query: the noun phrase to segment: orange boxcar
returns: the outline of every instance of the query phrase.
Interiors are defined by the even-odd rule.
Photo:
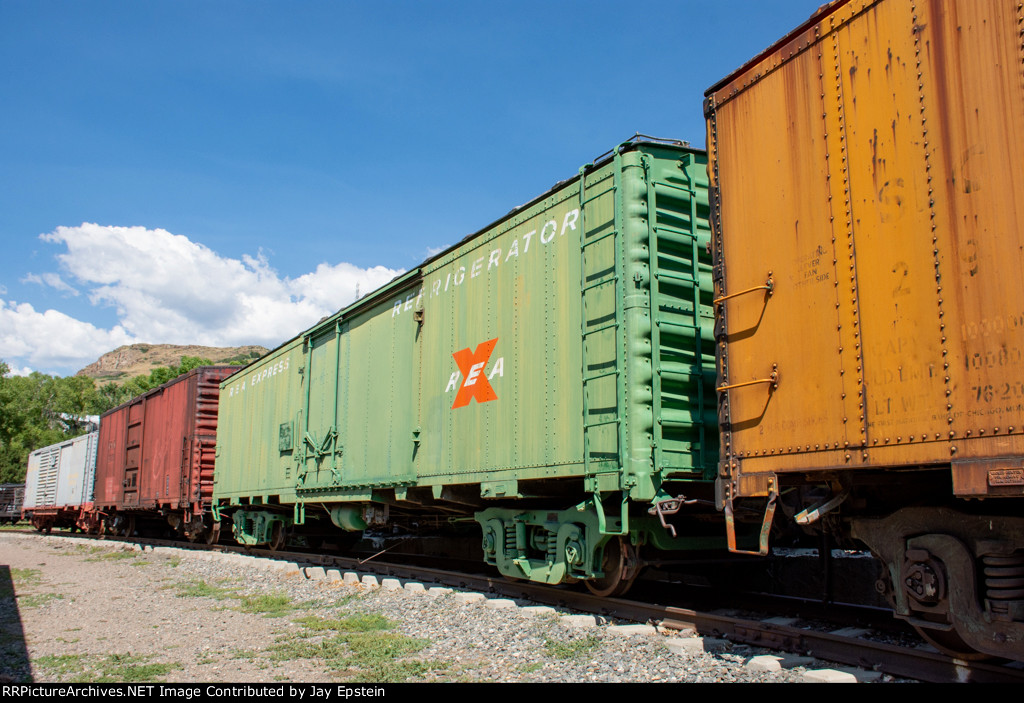
[[[765,528],[777,504],[809,530],[826,526],[868,545],[886,565],[880,584],[889,590],[895,610],[946,651],[1024,658],[1024,452],[1024,49],[1022,4],[1003,0],[839,0],[821,8],[808,22],[705,93],[716,285],[716,329],[722,457],[716,494],[731,521],[734,500],[767,498]]]

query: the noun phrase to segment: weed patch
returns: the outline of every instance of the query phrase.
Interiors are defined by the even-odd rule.
[[[449,665],[445,662],[433,660],[401,660],[397,661],[389,661],[373,664],[354,676],[351,680],[379,683],[400,683],[414,677],[422,677],[428,673],[446,669]]]
[[[145,657],[133,655],[120,655],[116,654],[105,657],[99,664],[99,676],[93,680],[97,682],[114,682],[133,683],[154,681],[181,667],[176,663],[152,663]]]
[[[412,638],[398,633],[386,632],[363,632],[338,635],[347,642],[348,646],[352,650],[354,658],[358,663],[366,665],[374,665],[417,652],[429,645],[429,640],[418,638]]]
[[[181,668],[178,663],[152,663],[148,657],[125,654],[117,654],[99,657],[80,654],[72,655],[50,655],[40,657],[33,661],[33,665],[37,670],[44,671],[48,677],[63,679],[77,683],[109,683],[113,682],[130,683],[149,682],[157,680],[172,671]]]
[[[63,600],[65,596],[59,593],[39,593],[37,594],[31,594],[24,596],[18,596],[18,602],[19,606],[25,608],[34,608],[39,607],[53,600]]]
[[[230,654],[231,659],[249,661],[251,662],[256,660],[260,654],[260,650],[248,650],[238,649],[232,651]]]
[[[545,650],[550,657],[557,659],[572,659],[597,649],[601,643],[600,639],[594,635],[589,635],[580,639],[565,641],[553,640],[549,638],[545,641],[544,646]]]
[[[29,568],[15,568],[11,570],[12,581],[20,588],[25,588],[40,585],[42,580],[41,570]]]
[[[272,660],[281,661],[297,659],[318,659],[343,676],[355,680],[375,682],[399,682],[447,668],[448,663],[409,658],[430,645],[429,640],[411,637],[391,631],[396,627],[396,623],[378,614],[360,613],[337,619],[324,619],[311,616],[296,619],[295,623],[303,626],[305,631],[279,641],[270,650]],[[320,633],[335,633],[317,641],[314,636]]]
[[[294,604],[288,596],[281,594],[245,596],[233,596],[240,601],[238,609],[242,613],[262,614],[266,617],[281,617],[288,614],[296,608],[305,606],[298,604]]]
[[[44,671],[51,676],[64,677],[81,672],[85,665],[85,655],[79,654],[73,655],[48,655],[39,657],[33,661],[34,667]]]
[[[190,581],[177,583],[169,587],[176,589],[176,597],[207,597],[221,600],[235,595],[231,589],[211,585],[201,580],[194,580]]]
[[[105,553],[85,558],[84,561],[94,562],[105,561],[120,561],[134,559],[140,555],[136,552],[124,551],[109,551],[100,549],[105,552]]]
[[[357,614],[339,619],[322,619],[315,616],[308,616],[294,620],[294,622],[314,631],[333,631],[364,632],[394,629],[396,623],[378,614]]]

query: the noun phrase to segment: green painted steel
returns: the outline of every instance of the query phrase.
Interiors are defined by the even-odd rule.
[[[625,530],[618,517],[609,517],[603,530],[597,513],[582,504],[562,511],[492,508],[477,513],[476,518],[483,531],[482,544],[485,562],[494,566],[506,576],[550,584],[563,583],[570,579],[587,580],[606,576],[601,557],[603,548]],[[661,551],[720,550],[724,547],[721,534],[694,534],[671,536],[660,524],[657,518],[644,515],[630,518],[629,540],[634,546],[648,544]]]
[[[301,334],[226,381],[222,385],[214,498],[221,513],[235,506],[278,505],[300,525],[307,518],[327,519],[339,504],[355,502],[379,507],[363,516],[368,524],[380,523],[390,510],[436,505],[467,515],[486,505],[514,511],[518,499],[545,496],[548,505],[563,511],[584,501],[601,538],[629,531],[631,505],[664,499],[688,483],[713,481],[717,456],[707,184],[704,153],[680,146],[643,142],[625,145],[578,175]],[[345,510],[345,526],[364,522]]]

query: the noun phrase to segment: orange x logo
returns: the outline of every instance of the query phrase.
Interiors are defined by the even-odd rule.
[[[464,379],[463,384],[459,389],[452,407],[454,409],[468,405],[471,399],[476,399],[478,403],[496,400],[497,396],[483,372],[498,339],[496,338],[479,344],[473,353],[468,347],[452,354]]]

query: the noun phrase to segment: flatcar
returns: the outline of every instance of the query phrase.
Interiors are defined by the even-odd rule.
[[[229,521],[239,543],[279,546],[291,537],[330,529],[355,532],[381,526],[415,527],[431,518],[476,521],[486,561],[507,576],[551,584],[583,580],[595,593],[623,593],[638,573],[645,551],[724,548],[724,537],[711,498],[719,451],[715,410],[712,294],[705,153],[681,144],[636,137],[547,192],[302,333],[221,384],[214,502],[217,519]]]
[[[96,470],[94,506],[88,517],[88,529],[130,535],[145,521],[158,528],[169,527],[190,540],[217,541],[219,526],[212,521],[211,502],[220,382],[239,368],[235,366],[205,366],[196,368],[101,415]]]
[[[822,530],[869,547],[885,565],[877,587],[888,594],[896,611],[938,647],[963,657],[990,655],[1024,660],[1024,381],[1024,256],[1024,176],[1024,92],[1020,2],[909,2],[905,0],[839,0],[821,8],[809,21],[705,93],[711,189],[721,458],[715,496],[728,517],[736,500],[761,499],[767,525],[777,506],[806,530]]]
[[[35,450],[29,455],[22,508],[22,518],[30,521],[37,530],[49,532],[54,527],[77,528],[84,514],[91,509],[93,496],[98,438],[98,431]]]

